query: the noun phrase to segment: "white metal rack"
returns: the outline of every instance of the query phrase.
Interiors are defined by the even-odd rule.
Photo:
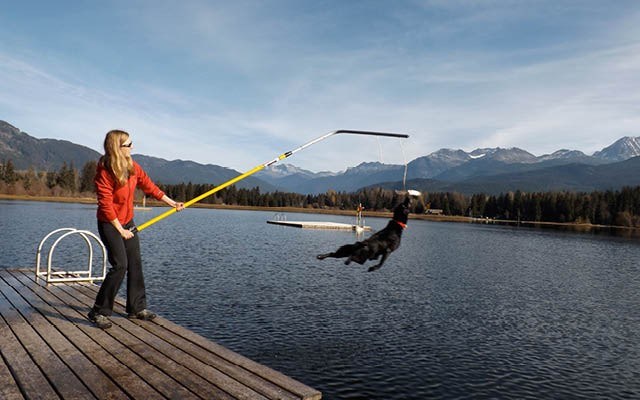
[[[104,245],[98,237],[90,231],[73,228],[61,228],[53,231],[46,235],[41,241],[37,249],[36,262],[36,278],[44,278],[47,283],[66,282],[92,282],[98,280],[104,280],[106,273],[106,264],[107,260],[106,249]],[[53,254],[56,247],[63,239],[73,235],[80,235],[84,240],[87,245],[89,251],[87,269],[83,270],[66,271],[52,270],[52,264]],[[102,252],[102,274],[98,276],[94,276],[92,269],[93,265],[93,248],[91,238],[100,245]],[[53,243],[48,251],[47,260],[47,271],[41,271],[42,251],[46,241],[55,234],[61,234]]]

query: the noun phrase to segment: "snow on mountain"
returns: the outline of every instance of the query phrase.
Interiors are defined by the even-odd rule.
[[[421,178],[431,178],[449,169],[465,163],[471,159],[469,154],[459,149],[441,149],[426,156],[420,157],[412,161],[408,165],[408,179]]]
[[[496,152],[492,156],[494,159],[508,163],[532,163],[536,161],[536,157],[532,154],[524,150],[513,147],[515,148],[506,149],[498,148]]]
[[[585,153],[575,150],[562,149],[550,154],[546,154],[538,157],[537,160],[539,162],[554,160],[571,159],[578,159],[588,157]]]
[[[484,158],[499,161],[506,163],[532,163],[536,162],[536,157],[532,154],[524,150],[514,147],[507,149],[498,147],[496,148],[485,148],[473,150],[469,155],[472,159]]]
[[[399,168],[399,165],[385,164],[378,162],[363,162],[357,166],[349,168],[345,171],[344,175],[363,174],[372,174]]]
[[[297,167],[291,164],[272,164],[256,174],[258,178],[278,179],[294,175],[298,175],[309,179],[337,175],[338,173],[328,171],[314,172]]]
[[[450,149],[441,149],[428,155],[427,157],[434,161],[450,164],[458,164],[469,160],[469,154],[459,149]]]
[[[622,138],[600,151],[595,152],[592,156],[602,159],[612,162],[626,160],[630,158],[640,156],[640,137],[631,137],[627,136]]]
[[[469,153],[468,153],[471,158],[475,159],[485,157],[485,156],[493,154],[497,149],[498,148],[478,148]]]

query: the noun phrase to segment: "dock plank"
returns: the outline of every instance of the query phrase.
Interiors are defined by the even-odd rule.
[[[31,315],[29,320],[39,322],[31,322],[42,338],[49,338],[48,340],[60,358],[66,360],[67,364],[96,397],[100,399],[108,398],[113,400],[130,398],[95,364],[91,360],[75,343],[81,341],[76,334],[70,333],[75,329],[71,322],[49,317],[55,315],[55,310],[45,304],[32,292],[18,281],[15,277],[5,274],[2,278],[21,296],[24,302],[38,312]]]
[[[191,349],[196,355],[196,357],[207,357],[205,361],[215,363],[216,360],[202,354],[208,354],[214,355],[228,362],[232,365],[241,367],[252,374],[259,376],[264,380],[295,395],[295,398],[317,400],[321,398],[321,393],[314,389],[279,372],[245,357],[211,341],[162,317],[157,317],[153,322],[168,331],[173,333],[175,338],[181,339],[179,347]],[[123,299],[116,299],[114,306],[114,311],[125,316],[125,304]],[[94,298],[98,288],[96,285],[81,285],[83,286],[72,285],[79,290],[90,290],[92,294],[88,296]],[[146,327],[152,326],[145,323]],[[205,353],[201,350],[208,351]]]
[[[36,279],[32,271],[0,270],[0,388],[0,398],[15,399],[30,398],[73,399],[95,398],[104,399],[197,399],[316,400],[321,398],[320,392],[270,368],[255,362],[221,346],[160,316],[152,321],[126,319],[123,299],[117,297],[112,320],[114,327],[104,331],[96,328],[86,316],[96,297],[98,286],[85,283],[65,283],[45,285],[44,281]]]
[[[17,272],[15,277],[22,283],[40,297],[45,303],[37,306],[50,316],[54,325],[71,341],[124,391],[133,399],[148,400],[160,400],[165,398],[126,365],[122,363],[91,338],[85,331],[80,328],[83,324],[90,328],[90,322],[86,320],[77,320],[71,310],[45,288],[32,281],[31,278]],[[56,314],[67,319],[56,318]],[[74,324],[66,322],[75,320]]]
[[[110,329],[106,331],[123,344],[135,352],[144,359],[178,380],[189,389],[203,398],[214,396],[221,399],[246,398],[251,398],[259,400],[268,400],[257,393],[248,392],[244,386],[237,384],[237,391],[229,390],[228,386],[223,386],[230,391],[231,395],[221,390],[215,385],[200,376],[199,371],[191,370],[175,360],[180,360],[180,357],[173,358],[166,355],[166,353],[172,355],[179,354],[178,350],[173,351],[169,350],[170,346],[158,338],[154,337],[127,318],[116,317],[111,319],[112,323],[121,329]],[[93,300],[76,290],[80,285],[59,286],[64,291],[72,298],[78,307],[88,309]],[[220,373],[219,379],[229,378]],[[159,350],[158,347],[165,350],[165,353]],[[198,370],[197,365],[193,370]]]
[[[20,391],[28,398],[55,399],[59,399],[58,395],[24,348],[18,338],[11,329],[9,324],[5,321],[4,317],[0,317],[0,350],[2,357],[10,367],[9,369]],[[9,308],[7,299],[3,295],[0,299],[0,306],[3,312]]]
[[[74,372],[61,360],[56,351],[70,351],[69,342],[55,331],[46,320],[42,319],[39,313],[33,311],[32,307],[14,290],[4,280],[0,279],[0,290],[11,305],[10,308],[5,301],[0,307],[0,313],[11,326],[13,332],[30,356],[40,368],[49,381],[55,386],[57,392],[64,398],[95,399],[95,397],[78,378]],[[49,331],[42,337],[42,331]]]
[[[120,333],[115,333],[120,328],[117,326],[107,330],[102,330],[89,325],[79,325],[77,326],[103,348],[113,355],[116,359],[130,368],[145,381],[159,392],[165,397],[175,399],[197,399],[198,397],[173,378],[146,360],[131,348],[120,342],[114,337]],[[74,318],[80,318],[85,315],[90,310],[85,306],[80,304],[72,297],[68,295],[64,289],[64,285],[56,285],[48,288],[50,292],[63,302],[70,305],[76,314],[71,316]]]
[[[171,354],[176,359],[186,363],[194,363],[199,371],[213,373],[209,378],[215,383],[219,384],[235,396],[243,396],[247,386],[256,392],[248,394],[250,399],[259,399],[276,398],[284,400],[293,400],[301,398],[286,391],[274,384],[215,355],[171,332],[158,325],[155,319],[153,323],[136,320],[129,320],[122,318],[114,318],[112,321],[134,331],[142,338],[159,338],[155,343]],[[95,292],[83,285],[69,285],[67,289],[77,291],[83,302],[88,305],[95,300]],[[122,304],[118,304],[115,311],[124,316],[124,308]]]
[[[9,400],[23,400],[24,398],[21,393],[16,382],[13,377],[3,357],[0,357],[0,399]],[[1,356],[1,350],[0,353]]]

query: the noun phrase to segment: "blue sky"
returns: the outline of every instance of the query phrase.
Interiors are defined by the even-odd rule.
[[[336,128],[410,133],[411,137],[401,147],[398,140],[335,136],[296,154],[285,161],[313,171],[338,171],[365,161],[402,163],[443,148],[520,147],[539,156],[565,147],[591,154],[623,136],[640,136],[640,1],[445,1],[121,1],[24,1],[5,2],[0,13],[0,117],[35,137],[66,139],[100,151],[105,132],[116,127],[130,131],[136,152],[168,159],[186,159],[246,170]]]

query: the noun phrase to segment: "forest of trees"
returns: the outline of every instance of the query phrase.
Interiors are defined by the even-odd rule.
[[[6,194],[40,196],[63,196],[76,197],[82,195],[88,196],[95,192],[93,181],[96,169],[97,163],[94,161],[87,162],[79,172],[72,163],[64,163],[58,171],[37,171],[32,168],[26,171],[16,171],[11,160],[0,163],[0,193]]]
[[[475,194],[471,196],[448,192],[426,193],[414,203],[412,212],[421,214],[430,209],[441,209],[445,215],[466,216],[491,219],[545,222],[578,223],[640,227],[640,187],[626,187],[619,190],[595,191],[590,193],[562,192],[549,192],[527,193],[519,191],[497,195]],[[365,189],[352,193],[329,191],[323,194],[309,195],[281,192],[260,193],[259,188],[241,189],[232,186],[218,192],[202,201],[203,203],[263,207],[285,207],[354,210],[360,202],[368,210],[380,211],[391,210],[398,200],[394,191],[380,188]],[[79,172],[72,164],[65,164],[57,171],[16,171],[11,161],[5,161],[0,164],[0,193],[17,195],[86,197],[94,195],[93,179],[96,167],[96,162],[87,162]],[[212,189],[215,185],[182,183],[170,185],[158,185],[171,197],[180,201],[186,201]]]

